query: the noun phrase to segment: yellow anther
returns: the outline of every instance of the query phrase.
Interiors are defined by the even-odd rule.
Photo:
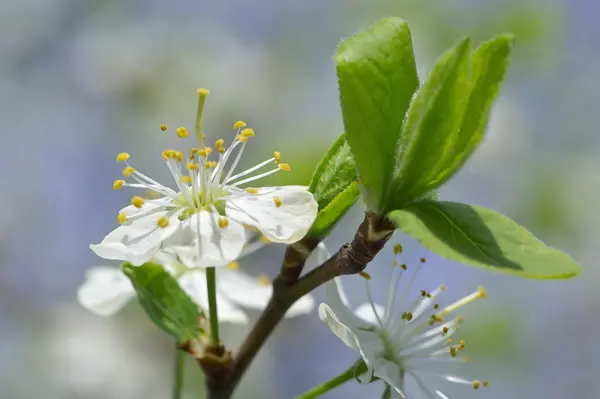
[[[190,162],[187,163],[187,168],[191,170],[197,170],[198,168],[198,164]]]
[[[135,172],[135,169],[133,167],[129,166],[128,166],[122,171],[123,176],[127,177],[131,175],[131,174]]]
[[[480,388],[480,381],[478,380],[474,380],[473,383],[473,388],[476,390]]]
[[[422,297],[426,297],[427,296],[427,292],[425,290],[421,290],[420,293]]]
[[[215,147],[218,148],[224,146],[225,141],[221,138],[215,141]]]
[[[124,186],[126,182],[123,180],[115,180],[113,184],[113,186],[114,190],[118,190]]]
[[[220,228],[225,229],[229,224],[229,222],[227,218],[225,217],[219,217],[218,222],[218,224]]]
[[[260,238],[261,242],[265,243],[266,244],[271,242],[268,237],[264,236],[266,235],[261,235]]]
[[[164,216],[163,216],[157,220],[157,225],[162,228],[166,228],[168,226],[169,222],[169,220]]]
[[[483,387],[487,388],[489,386],[489,382],[487,380],[483,380],[485,381],[482,381]]]
[[[127,218],[124,212],[120,212],[118,215],[117,219],[119,224],[124,224],[127,220]]]
[[[277,151],[273,152],[273,155],[276,162],[279,163],[281,160],[281,153]]]
[[[281,207],[282,203],[281,199],[277,196],[274,196],[273,198],[275,205],[277,208]]]
[[[242,128],[246,126],[246,124],[245,122],[240,120],[241,121],[236,121],[233,126],[235,128],[233,129],[238,129]]]
[[[286,171],[291,171],[291,166],[287,163],[279,163],[278,166],[279,169]]]
[[[410,320],[411,322],[413,318],[413,314],[411,312],[407,312],[406,315],[406,320],[410,322]]]
[[[359,276],[360,276],[365,279],[370,281],[371,277],[367,272],[361,271],[360,273],[359,271]]]
[[[457,353],[457,351],[455,347],[450,347],[450,354],[453,358],[456,357]]]
[[[244,143],[246,143],[248,140],[248,138],[242,135],[237,135],[236,138],[239,142]]]
[[[467,343],[463,340],[462,339],[459,343],[458,349],[463,350],[465,348],[466,344]]]
[[[165,150],[162,152],[162,156],[164,160],[168,160],[170,158],[170,154],[169,150]]]
[[[404,270],[407,270],[407,265],[406,264],[402,264],[400,267]]]
[[[482,286],[478,288],[479,295],[481,298],[485,298],[487,297],[487,293],[486,289]]]
[[[204,88],[198,88],[197,91],[197,93],[202,95],[206,95],[210,94],[210,91],[208,89]]]
[[[420,258],[420,262],[423,263],[427,262],[426,261],[426,259],[424,258]]]
[[[162,131],[166,131],[168,130],[166,125],[165,124],[161,124],[160,126],[160,130]]]
[[[217,166],[217,162],[215,161],[208,161],[206,162],[206,166],[207,170],[209,168],[215,168]]]
[[[250,128],[246,128],[241,131],[241,135],[248,138],[249,137],[253,137],[255,134],[254,130]]]
[[[198,150],[198,155],[203,158],[206,158],[208,155],[208,151],[205,149],[202,149]]]
[[[258,189],[253,187],[249,187],[246,189],[247,193],[252,194],[256,194],[258,193]]]
[[[176,157],[179,162],[182,162],[183,158],[183,153],[179,151],[176,152]]]
[[[444,326],[442,330],[444,334],[447,334],[449,332],[449,328],[446,326]]]
[[[176,129],[176,133],[179,138],[187,138],[189,135],[187,129],[184,127],[180,127]]]
[[[402,320],[406,320],[407,316],[407,312],[403,312],[402,316],[401,317]]]
[[[235,270],[239,269],[240,265],[238,261],[232,261],[226,266],[231,270]]]
[[[128,153],[119,153],[116,158],[116,161],[119,162],[126,161],[130,158],[130,154]]]
[[[191,154],[195,155],[198,151],[198,149],[194,147],[193,148],[192,147],[190,151],[191,153]]]
[[[394,245],[393,248],[394,255],[398,255],[398,254],[402,253],[403,249],[402,245],[399,243],[398,243]]]
[[[222,154],[223,153],[227,150],[226,149],[225,147],[218,147],[217,150],[220,151],[218,152]]]
[[[210,155],[213,151],[211,147],[205,147],[204,150],[206,151],[207,155]]]
[[[434,310],[438,310],[440,306],[439,304],[434,304],[433,306]]]
[[[258,278],[258,280],[259,284],[263,286],[268,286],[271,282],[270,277],[264,274]]]
[[[144,198],[143,198],[139,196],[134,196],[131,201],[131,204],[137,208],[141,208],[145,201]]]
[[[186,175],[181,177],[181,181],[185,183],[190,184],[192,183],[192,179],[191,176],[188,176]]]

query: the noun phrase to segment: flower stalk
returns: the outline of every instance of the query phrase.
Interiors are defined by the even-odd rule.
[[[206,269],[206,276],[207,290],[209,310],[209,320],[210,324],[211,340],[214,346],[218,346],[220,342],[219,333],[219,327],[217,307],[216,288],[216,273],[214,267],[210,267]]]
[[[174,369],[173,382],[172,399],[179,399],[182,397],[183,387],[183,376],[184,368],[185,352],[179,349],[176,349]]]
[[[363,360],[359,360],[353,365],[335,377],[330,380],[316,386],[302,394],[296,397],[296,399],[309,399],[316,398],[345,383],[351,380],[357,376],[365,372],[367,368]]]

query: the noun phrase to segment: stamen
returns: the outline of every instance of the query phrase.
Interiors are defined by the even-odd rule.
[[[129,166],[128,166],[122,171],[123,176],[127,177],[131,175],[131,174],[135,172],[135,169],[133,167]]]
[[[126,218],[125,212],[120,212],[118,215],[117,219],[119,224],[124,224],[127,220],[127,216]]]
[[[236,140],[242,143],[246,143],[248,141],[248,137],[244,136],[243,137],[240,133],[240,135],[236,136]]]
[[[191,176],[187,175],[183,176],[182,176],[180,180],[185,183],[190,184],[191,184],[192,180]]]
[[[119,153],[116,158],[117,163],[118,162],[127,161],[129,158],[130,160],[130,154],[128,153]]]
[[[262,274],[258,279],[259,284],[262,286],[266,286],[270,285],[271,281],[268,275]]]
[[[169,220],[164,216],[163,216],[157,220],[157,225],[162,228],[166,228],[168,226],[169,222]]]
[[[247,193],[252,194],[256,194],[258,193],[258,189],[253,187],[249,187],[246,189]]]
[[[479,389],[480,385],[480,381],[478,380],[474,380],[473,383],[473,387],[475,390]]]
[[[176,153],[176,157],[178,162],[182,162],[183,158],[183,156],[182,152],[178,151]]]
[[[358,273],[358,275],[368,281],[372,278],[371,277],[367,272],[362,271]]]
[[[254,130],[250,128],[245,128],[247,129],[243,129],[240,134],[244,137],[249,138],[249,137],[253,137],[255,134]]]
[[[487,297],[487,292],[482,286],[478,290],[448,306],[436,315],[435,314],[436,318],[442,318],[448,314],[478,299]]]
[[[205,147],[205,149],[202,149],[198,150],[198,155],[203,158],[207,158],[208,154],[208,152]]]
[[[206,163],[206,167],[207,169],[214,168],[217,166],[217,162],[215,161],[207,161]]]
[[[198,168],[198,164],[189,162],[187,164],[187,168],[191,170],[197,170]]]
[[[176,133],[179,138],[187,138],[189,134],[188,133],[187,129],[184,127],[180,127],[176,129]]]
[[[238,261],[232,261],[226,266],[231,270],[235,270],[239,269],[240,265]]]
[[[217,149],[224,146],[225,141],[223,141],[225,140],[221,138],[215,141],[215,146]]]
[[[241,121],[236,121],[233,126],[235,128],[233,129],[238,129],[242,128],[246,126],[246,124],[245,122],[240,120]]]
[[[126,182],[124,181],[126,180],[115,180],[113,184],[113,186],[114,190],[118,190],[124,186]]]
[[[393,251],[394,255],[398,255],[398,254],[402,253],[403,249],[402,245],[399,243],[398,243],[393,246]]]
[[[282,203],[281,199],[277,196],[274,196],[273,198],[275,205],[277,208],[281,207]]]
[[[218,222],[219,227],[223,229],[225,229],[228,225],[229,223],[227,218],[225,217],[219,217]]]
[[[168,130],[166,125],[165,124],[161,124],[160,126],[160,130],[163,131],[163,132]]]
[[[291,166],[287,163],[279,163],[278,166],[279,169],[286,171],[291,171]]]
[[[138,196],[134,196],[131,201],[132,205],[139,209],[140,208],[141,208],[145,201],[142,197]]]
[[[279,163],[281,160],[281,153],[277,151],[274,151],[273,154],[274,157],[276,162]]]

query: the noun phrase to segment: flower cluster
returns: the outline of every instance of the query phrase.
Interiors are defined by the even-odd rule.
[[[352,311],[349,307],[348,302],[339,278],[328,284],[326,291],[327,303],[319,306],[319,317],[347,346],[359,352],[367,367],[367,374],[361,378],[368,383],[375,376],[386,382],[395,391],[395,396],[403,399],[421,397],[448,399],[440,389],[430,387],[429,380],[433,377],[453,383],[468,385],[475,389],[488,386],[487,381],[469,380],[441,372],[434,371],[436,366],[452,363],[469,361],[467,357],[461,355],[466,345],[465,341],[452,338],[462,323],[462,317],[447,318],[463,306],[486,296],[486,291],[482,288],[446,307],[441,307],[437,301],[439,296],[447,290],[443,285],[431,291],[421,290],[413,301],[408,301],[408,295],[411,291],[418,269],[426,259],[422,260],[403,294],[398,296],[398,286],[407,269],[405,264],[399,265],[396,259],[391,271],[387,291],[387,305],[383,307],[372,300],[369,284],[370,276],[364,272],[360,274],[366,279],[367,292],[369,301]],[[409,378],[419,391],[419,395],[408,393],[406,388]],[[394,248],[396,255],[402,251],[398,243]]]
[[[311,193],[301,186],[255,187],[248,184],[278,172],[291,170],[290,165],[281,161],[281,152],[275,151],[270,158],[246,170],[235,173],[249,141],[256,133],[242,121],[234,122],[235,135],[229,148],[221,137],[210,147],[200,125],[207,90],[199,89],[199,103],[196,126],[197,147],[192,147],[187,154],[170,148],[162,152],[162,159],[173,177],[174,188],[163,185],[135,168],[130,162],[130,153],[117,154],[116,161],[124,164],[123,178],[113,182],[114,191],[125,187],[144,189],[152,194],[152,199],[136,195],[131,198],[131,204],[120,211],[117,217],[119,225],[98,244],[89,247],[103,259],[126,261],[138,266],[151,260],[164,265],[165,269],[178,278],[182,287],[201,307],[206,308],[206,286],[203,269],[209,267],[219,267],[219,276],[217,284],[220,319],[236,322],[247,322],[247,316],[236,306],[263,307],[269,298],[271,289],[268,278],[264,276],[256,280],[243,272],[234,270],[240,257],[260,247],[262,242],[293,243],[301,239],[308,231],[316,217],[318,206]],[[91,270],[79,292],[79,300],[85,306],[100,314],[113,314],[135,295],[131,284],[118,268],[100,267]],[[290,314],[305,311],[312,307],[312,299],[308,297],[291,309]],[[186,127],[178,127],[175,134],[182,140],[190,137]],[[160,125],[162,131],[168,131],[166,125]],[[260,240],[254,239],[260,233]]]

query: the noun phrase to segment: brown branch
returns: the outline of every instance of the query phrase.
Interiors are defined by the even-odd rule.
[[[209,399],[229,399],[256,355],[293,303],[316,288],[336,277],[347,274],[355,274],[361,272],[383,247],[393,233],[395,228],[392,222],[385,218],[372,213],[367,213],[350,244],[346,244],[328,260],[302,277],[298,278],[307,256],[305,249],[312,245],[312,250],[318,245],[318,241],[312,240],[302,242],[302,249],[298,250],[299,246],[290,250],[291,245],[286,252],[286,259],[288,255],[293,257],[283,261],[281,274],[273,281],[273,294],[268,304],[241,346],[238,353],[234,358],[227,375],[207,375],[207,390]],[[294,257],[299,254],[303,256]]]

